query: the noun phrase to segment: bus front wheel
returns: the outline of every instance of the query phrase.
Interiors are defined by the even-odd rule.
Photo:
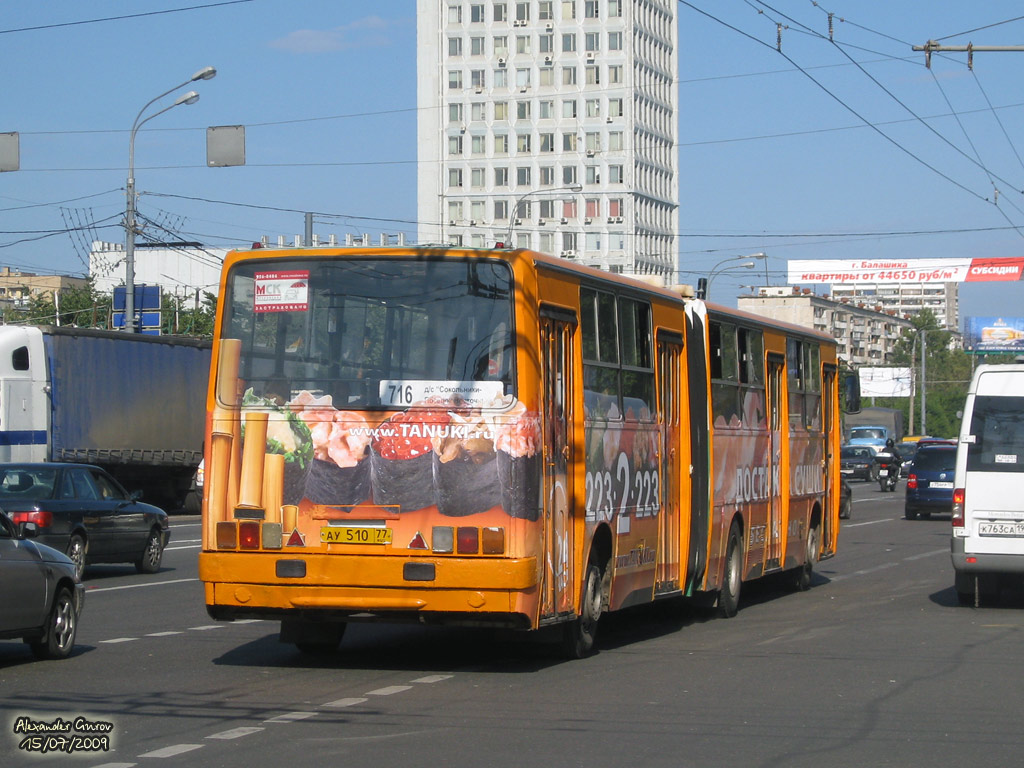
[[[738,609],[742,578],[742,558],[743,554],[742,537],[738,523],[734,522],[730,530],[726,553],[724,581],[718,599],[718,613],[725,618],[730,618],[736,615]]]
[[[571,659],[580,659],[592,653],[595,647],[599,620],[602,612],[603,602],[601,573],[598,567],[591,562],[586,571],[580,614],[576,619],[563,626],[563,648],[567,657]]]

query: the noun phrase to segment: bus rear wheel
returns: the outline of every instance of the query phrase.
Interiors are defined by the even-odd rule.
[[[580,659],[589,655],[595,650],[598,625],[603,606],[602,581],[601,570],[591,562],[586,571],[580,614],[576,619],[563,626],[563,650],[569,659]]]
[[[294,644],[299,651],[308,655],[323,655],[335,652],[342,640],[347,624],[341,621],[313,621],[302,619],[283,619],[281,624],[280,641]]]
[[[742,580],[742,556],[743,552],[742,539],[739,524],[734,522],[731,527],[727,544],[724,579],[718,600],[718,613],[725,618],[731,618],[737,614]]]

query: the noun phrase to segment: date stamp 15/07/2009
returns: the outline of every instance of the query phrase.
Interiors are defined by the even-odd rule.
[[[18,749],[27,752],[43,754],[53,752],[61,752],[69,754],[83,752],[108,752],[111,748],[111,736],[114,726],[110,721],[94,720],[80,715],[69,719],[58,716],[52,720],[38,720],[28,716],[17,716],[13,724],[13,734],[18,740]]]

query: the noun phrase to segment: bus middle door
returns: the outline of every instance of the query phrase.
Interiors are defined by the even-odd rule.
[[[776,570],[782,567],[783,547],[782,527],[783,523],[783,484],[789,485],[785,470],[788,465],[788,416],[785,360],[781,355],[769,354],[767,358],[767,394],[769,417],[769,452],[770,494],[766,524],[764,548],[765,555],[764,572]]]

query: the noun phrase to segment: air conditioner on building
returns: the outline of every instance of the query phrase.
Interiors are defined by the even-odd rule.
[[[552,62],[552,57],[550,56],[545,56],[544,60],[545,64],[551,64]]]
[[[585,218],[583,223],[588,225],[592,223],[592,219],[590,218]]]
[[[576,253],[574,250],[566,250],[561,252],[561,257],[571,258],[575,257]]]
[[[542,226],[546,224],[546,220],[542,218],[540,218],[537,223]]]
[[[587,52],[586,57],[590,61],[594,60],[595,56],[595,52]]]
[[[552,30],[553,28],[553,22],[547,22],[545,25],[545,29],[548,30]]]
[[[568,219],[563,217],[560,221],[561,224],[566,224],[568,223]]]
[[[499,66],[504,67],[506,63],[506,59],[503,57],[499,57],[497,61]]]
[[[587,150],[586,152],[586,156],[589,157],[593,157],[595,153],[594,154],[594,150]]]
[[[449,222],[449,226],[456,226],[456,221],[454,220],[450,220]]]

